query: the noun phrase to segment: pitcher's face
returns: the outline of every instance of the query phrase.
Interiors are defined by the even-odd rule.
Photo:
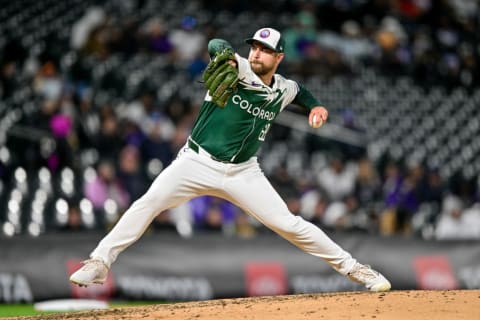
[[[256,74],[260,76],[275,72],[279,64],[283,58],[283,53],[278,53],[271,49],[256,41],[254,41],[251,46],[248,59],[250,63],[251,68]]]

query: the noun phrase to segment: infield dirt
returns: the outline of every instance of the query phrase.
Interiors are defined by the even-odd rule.
[[[418,290],[414,291],[393,291],[385,293],[355,292],[280,296],[213,300],[208,301],[166,304],[141,307],[118,308],[106,310],[70,313],[36,317],[19,317],[15,319],[30,320],[59,320],[63,319],[74,320],[94,319],[99,320],[128,319],[157,319],[186,320],[190,319],[229,320],[246,319],[250,320],[291,319],[295,320],[312,319],[372,319],[395,320],[399,319],[418,320],[422,319],[435,320],[473,320],[480,319],[480,290],[465,290],[437,291]]]

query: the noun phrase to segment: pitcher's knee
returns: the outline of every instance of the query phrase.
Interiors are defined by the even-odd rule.
[[[296,216],[292,214],[293,215],[290,215],[286,218],[279,219],[273,223],[269,225],[270,228],[276,232],[282,234],[297,234],[301,232],[302,232],[305,221],[302,217]]]
[[[150,194],[145,194],[132,203],[130,209],[128,210],[139,211],[147,211],[152,213],[150,214],[157,214],[166,209],[166,201],[163,201],[161,198],[149,195]]]

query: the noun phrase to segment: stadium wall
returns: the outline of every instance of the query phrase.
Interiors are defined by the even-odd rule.
[[[77,298],[184,301],[249,296],[365,290],[335,272],[326,264],[314,257],[300,251],[284,240],[272,234],[261,235],[250,239],[228,238],[219,235],[201,234],[191,239],[184,239],[172,234],[148,234],[130,248],[120,255],[104,285],[81,288],[69,284],[68,277],[88,255],[103,235],[96,233],[81,234],[58,234],[46,235],[38,238],[18,237],[0,239],[0,303],[36,302],[50,299]],[[359,234],[335,234],[330,235],[362,262],[373,265],[390,279],[394,289],[480,289],[480,241],[464,241],[440,242],[396,237],[382,238]]]

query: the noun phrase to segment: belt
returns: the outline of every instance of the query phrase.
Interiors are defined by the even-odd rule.
[[[225,160],[222,160],[215,157],[209,153],[199,146],[196,142],[189,138],[188,139],[188,147],[193,151],[198,154],[203,154],[218,162],[225,163],[233,163],[233,162]]]

